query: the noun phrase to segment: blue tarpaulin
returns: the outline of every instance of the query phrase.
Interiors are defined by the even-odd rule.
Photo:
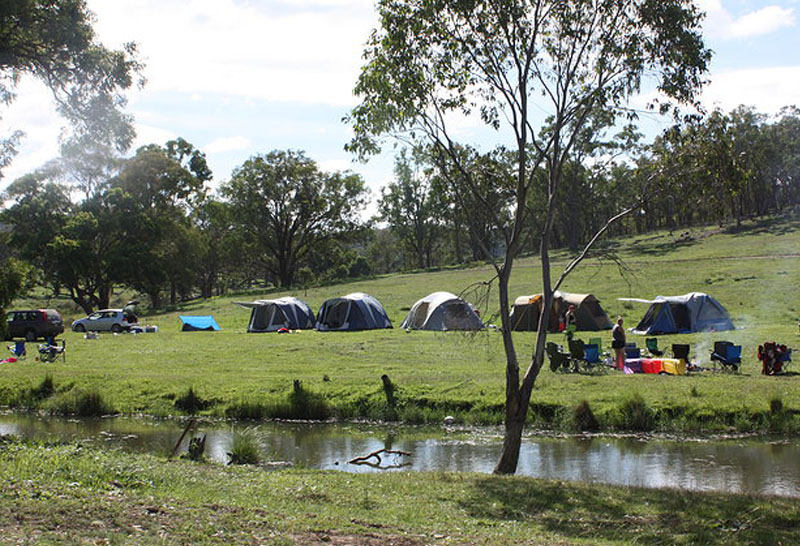
[[[182,331],[217,331],[221,330],[220,326],[218,325],[213,316],[191,316],[179,315],[179,319],[183,322]]]

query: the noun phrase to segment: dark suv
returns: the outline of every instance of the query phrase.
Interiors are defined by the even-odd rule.
[[[63,321],[61,316],[56,310],[50,309],[39,309],[37,310],[23,310],[11,311],[7,315],[8,338],[24,338],[29,341],[34,341],[39,338],[55,337],[64,331]]]

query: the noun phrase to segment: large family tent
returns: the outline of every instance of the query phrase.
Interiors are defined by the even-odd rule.
[[[217,331],[221,330],[220,326],[218,325],[213,316],[192,316],[178,315],[182,323],[181,331]]]
[[[667,297],[659,296],[652,300],[647,300],[628,298],[620,298],[625,301],[633,301],[651,304],[638,325],[631,332],[649,335],[731,330],[735,328],[726,309],[714,298],[704,293],[694,292],[680,296]]]
[[[365,293],[354,293],[342,297],[330,299],[323,303],[317,315],[316,329],[320,331],[350,331],[374,329],[392,328],[392,325],[383,307],[377,299]]]
[[[452,330],[482,330],[485,326],[472,305],[448,292],[435,292],[417,301],[411,309],[401,325],[401,328],[445,331]]]
[[[547,321],[548,332],[558,332],[560,324],[570,304],[575,305],[576,330],[585,331],[598,331],[612,328],[613,324],[595,296],[591,294],[579,294],[555,291],[553,295],[553,304],[550,315]],[[513,331],[537,331],[540,314],[543,304],[542,294],[528,296],[520,296],[515,301],[510,316]]]
[[[251,333],[274,332],[283,328],[291,330],[302,329],[313,329],[315,322],[314,314],[308,304],[295,297],[284,297],[274,300],[258,300],[251,302],[233,302],[239,305],[251,309],[251,316],[247,331]]]

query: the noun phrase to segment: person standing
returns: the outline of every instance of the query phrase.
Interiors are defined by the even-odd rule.
[[[567,340],[570,341],[573,339],[574,334],[577,329],[575,312],[576,308],[574,304],[570,304],[567,311],[564,316],[565,332]]]
[[[621,370],[624,368],[625,360],[625,352],[626,338],[623,326],[623,317],[618,316],[615,324],[612,329],[612,348],[614,349],[616,358],[616,367]]]

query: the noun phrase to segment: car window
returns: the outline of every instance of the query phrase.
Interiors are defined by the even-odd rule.
[[[7,322],[9,322],[13,321],[16,315],[16,314],[12,312],[8,312],[10,313],[7,313],[6,318]]]
[[[88,316],[88,319],[91,320],[96,320],[101,318],[103,314],[96,312]]]

